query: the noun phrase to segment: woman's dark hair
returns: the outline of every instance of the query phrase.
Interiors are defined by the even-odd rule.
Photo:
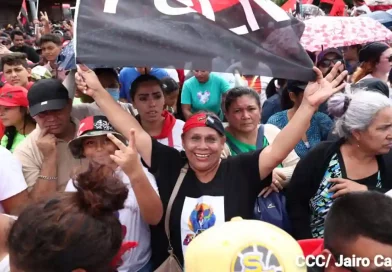
[[[306,52],[314,64],[315,63],[316,63],[317,58],[316,57],[316,53],[314,52],[306,51]]]
[[[112,76],[118,82],[119,82],[119,78],[118,74],[115,69],[111,68],[96,68],[95,70],[94,68],[94,73],[99,77],[104,74]]]
[[[11,228],[8,238],[9,253],[12,264],[17,268],[26,272],[69,272],[79,268],[91,272],[105,272],[112,271],[111,262],[120,250],[123,238],[122,227],[115,214],[117,210],[124,208],[124,202],[128,195],[128,190],[122,181],[115,177],[112,170],[104,166],[94,167],[90,165],[89,170],[77,176],[77,182],[73,182],[78,192],[66,192],[30,205],[21,213],[18,219]]]
[[[11,150],[16,136],[18,132],[15,126],[10,126],[5,128],[5,132],[4,133],[7,137],[8,138],[7,142],[6,147],[8,150]],[[25,135],[25,129],[28,123],[35,124],[36,124],[36,122],[30,115],[25,107],[20,107],[20,110],[23,115],[23,129],[22,134]]]
[[[282,110],[288,110],[294,107],[294,103],[290,98],[290,93],[293,92],[286,87],[288,86],[284,87],[283,92],[282,90],[282,95],[280,99],[280,103],[282,108]],[[297,96],[300,92],[294,92]]]
[[[294,105],[293,101],[290,98],[289,93],[291,92],[297,95],[304,92],[304,88],[301,88],[297,86],[300,82],[294,81],[289,81],[289,82],[284,88],[282,91],[281,100],[281,106],[282,110],[286,110],[291,109]]]
[[[260,97],[258,93],[251,88],[247,87],[235,87],[231,89],[226,93],[225,104],[225,111],[227,112],[231,106],[234,101],[240,97],[244,96],[246,95],[251,97],[256,100],[258,106],[259,106],[260,109],[261,107]]]
[[[156,77],[152,75],[148,74],[143,74],[136,78],[132,83],[130,89],[130,95],[132,100],[134,100],[136,93],[138,89],[141,84],[149,82],[150,83],[155,83],[160,86],[161,90],[163,90],[162,84],[160,80]]]
[[[275,84],[277,80],[277,83],[282,89],[285,85],[287,80],[278,78],[273,78],[269,83],[266,88],[266,97],[267,99],[271,97],[277,93],[278,91]]]
[[[168,95],[172,93],[172,92],[179,91],[179,85],[173,78],[169,77],[165,77],[160,80],[162,84],[162,89],[165,95]]]
[[[281,106],[282,110],[287,110],[293,107],[294,104],[290,98],[289,93],[287,86],[283,88],[281,96]]]
[[[186,122],[185,117],[182,110],[181,98],[183,86],[180,86],[178,98],[180,99],[177,99],[177,103],[176,107],[177,111],[175,114],[176,119],[182,120]]]

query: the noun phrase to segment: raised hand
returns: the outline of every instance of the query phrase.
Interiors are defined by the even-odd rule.
[[[75,81],[78,89],[85,94],[90,95],[88,96],[94,97],[94,96],[98,91],[103,90],[103,88],[98,78],[94,72],[86,66],[82,64],[78,65],[77,66],[77,72],[75,76]]]
[[[312,69],[317,73],[317,78],[315,82],[309,82],[304,92],[304,95],[302,103],[316,109],[324,102],[335,93],[340,91],[344,88],[346,84],[343,80],[347,76],[348,72],[344,70],[341,74],[339,69],[341,69],[343,64],[341,62],[337,62],[334,66],[330,73],[324,78],[321,71],[315,67]]]
[[[0,45],[0,57],[7,55],[12,53],[5,45],[1,44]]]
[[[64,28],[70,32],[73,37],[73,21],[71,20],[70,19],[69,24],[65,21],[63,23]]]
[[[134,174],[138,174],[142,171],[142,167],[138,152],[137,151],[135,141],[136,143],[135,136],[135,130],[131,128],[128,139],[129,142],[127,146],[112,134],[108,134],[109,139],[120,149],[115,151],[114,155],[110,156],[113,161],[122,169],[125,174],[129,177],[133,176]]]
[[[47,12],[40,12],[41,17],[40,18],[41,23],[45,26],[48,25],[49,25],[49,18],[47,14]]]

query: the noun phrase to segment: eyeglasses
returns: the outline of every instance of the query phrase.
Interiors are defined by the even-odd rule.
[[[327,68],[331,66],[331,64],[334,65],[338,62],[342,62],[343,64],[343,59],[324,59],[322,60],[318,63],[319,67],[323,68]]]

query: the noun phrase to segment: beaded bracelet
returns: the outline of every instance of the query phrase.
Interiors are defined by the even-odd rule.
[[[56,180],[59,178],[57,177],[53,177],[40,175],[38,177],[39,179],[48,180]]]

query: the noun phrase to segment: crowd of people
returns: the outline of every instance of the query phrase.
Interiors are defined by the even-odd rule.
[[[390,97],[392,57],[392,49],[388,43],[380,42],[326,49],[308,56],[313,60],[316,80],[310,82],[242,74],[153,67],[90,68],[80,63],[76,69],[65,69],[60,60],[73,35],[72,22],[66,21],[60,26],[51,23],[46,13],[41,13],[41,27],[35,36],[21,26],[7,26],[0,34],[0,138],[0,272],[114,272],[186,271],[191,272],[226,271],[340,271],[390,271],[392,264],[346,265],[340,267],[336,264],[342,256],[356,256],[373,260],[377,254],[392,259],[392,219],[389,215],[392,203],[387,191],[392,190],[392,152],[392,101]],[[331,256],[335,262],[319,267],[293,264],[297,256]],[[281,204],[278,219],[283,225],[267,219],[269,204]],[[260,257],[243,261],[250,251]],[[353,12],[361,11],[362,2]],[[262,210],[259,203],[268,207]]]

